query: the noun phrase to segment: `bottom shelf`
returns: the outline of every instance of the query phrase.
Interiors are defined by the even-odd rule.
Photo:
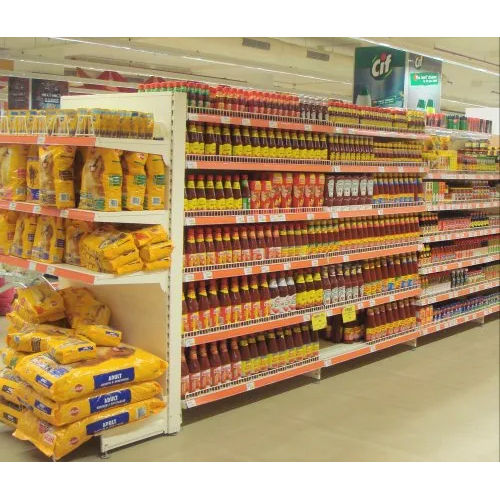
[[[490,314],[496,313],[500,311],[500,304],[487,307],[464,315],[456,316],[456,317],[422,326],[419,331],[419,336],[424,336],[448,328],[474,320],[483,318]]]

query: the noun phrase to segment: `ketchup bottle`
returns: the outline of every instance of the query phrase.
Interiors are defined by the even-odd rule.
[[[252,301],[249,289],[248,281],[246,276],[242,276],[240,279],[241,283],[241,287],[240,294],[242,305],[242,321],[249,321],[252,317]]]
[[[300,361],[304,359],[305,355],[304,344],[303,342],[301,329],[299,325],[295,325],[292,329],[293,341],[296,351],[296,361]]]
[[[206,251],[203,230],[203,228],[197,228],[196,233],[196,249],[198,265],[201,266],[206,266]]]
[[[207,293],[204,280],[198,283],[198,300],[199,316],[201,324],[201,329],[207,329],[212,327],[211,315],[211,311],[207,295]]]
[[[338,265],[336,268],[335,274],[336,276],[338,287],[338,301],[343,304],[346,300],[346,285],[344,279],[344,275],[343,271],[342,266]]]
[[[247,262],[251,261],[251,253],[249,245],[248,235],[247,228],[244,226],[239,228],[239,236],[241,251],[241,262]]]
[[[217,201],[215,192],[214,179],[213,175],[207,175],[205,190],[206,200],[206,206],[207,210],[217,210]]]
[[[266,246],[266,242],[264,234],[264,230],[262,225],[258,225],[260,226],[257,226],[257,236],[256,240],[257,242],[257,246],[255,250],[255,255],[257,258],[253,260],[262,260],[264,259],[266,254],[265,250]]]
[[[273,243],[272,245],[274,249],[275,258],[280,258],[283,256],[282,253],[282,246],[280,237],[279,226],[277,225],[273,225],[272,228],[272,237]]]
[[[196,331],[203,329],[202,328],[199,313],[199,309],[195,291],[194,287],[194,283],[188,283],[188,291],[186,300],[186,304],[188,312],[189,332]]]
[[[227,382],[232,380],[232,373],[231,360],[228,352],[227,345],[227,341],[222,339],[219,343],[219,353],[221,361],[221,383],[223,384]]]
[[[189,369],[186,360],[184,349],[182,349],[181,352],[181,397],[183,398],[186,394],[190,392],[190,384]]]
[[[210,365],[211,379],[211,385],[214,386],[220,385],[222,381],[222,364],[221,359],[219,355],[216,342],[212,342],[209,346],[209,355],[208,357]]]
[[[278,329],[275,334],[278,347],[279,355],[279,367],[283,366],[287,364],[287,349],[285,337],[284,333],[282,329]]]
[[[241,378],[242,374],[241,357],[240,353],[238,349],[237,340],[232,338],[230,341],[230,353],[229,355],[231,363],[231,380],[235,381]]]
[[[231,302],[231,323],[237,323],[243,320],[242,302],[239,290],[238,279],[237,277],[231,277],[231,286],[229,295]]]
[[[226,207],[226,202],[225,198],[224,187],[221,175],[215,175],[215,189],[214,189],[216,204],[216,210],[225,210],[231,207]]]
[[[260,361],[261,371],[267,371],[270,367],[270,359],[268,350],[264,334],[257,334],[257,347]]]
[[[286,275],[286,282],[288,290],[288,308],[290,311],[294,311],[297,309],[296,304],[296,288],[294,280],[291,272],[289,270]]]
[[[224,248],[224,244],[222,238],[222,232],[220,227],[215,227],[214,245],[215,255],[215,259],[216,264],[226,264],[226,253]]]
[[[261,367],[260,360],[257,347],[256,338],[252,334],[247,337],[248,342],[251,364],[252,362],[252,369],[253,373],[257,373],[261,372]]]
[[[256,319],[261,318],[263,314],[261,308],[261,302],[257,279],[256,275],[250,275],[250,286],[251,310],[251,318]]]
[[[227,325],[231,324],[232,320],[232,314],[231,299],[229,295],[228,282],[227,278],[223,278],[220,280],[219,293],[220,315],[220,325]]]
[[[206,258],[205,265],[216,265],[216,255],[214,243],[213,239],[212,228],[209,227],[205,229],[204,243],[206,252]]]
[[[259,278],[259,289],[260,293],[261,309],[262,317],[267,317],[271,315],[271,297],[266,275],[261,274]]]
[[[239,346],[239,350],[241,358],[241,366],[242,376],[245,377],[253,374],[254,373],[253,369],[254,365],[251,358],[248,341],[245,337],[241,337],[238,342]]]
[[[242,251],[239,234],[238,227],[234,226],[232,230],[231,240],[232,254],[232,263],[239,263],[243,261],[242,255]]]
[[[224,255],[225,263],[231,263],[233,262],[232,257],[232,246],[231,241],[230,228],[226,226],[223,228],[222,243],[223,241]]]
[[[189,379],[189,392],[192,393],[198,391],[200,388],[200,365],[198,361],[196,346],[191,346],[193,347],[188,348],[188,357]]]
[[[220,304],[217,292],[216,284],[215,280],[210,280],[209,288],[208,293],[208,299],[210,307],[211,323],[212,327],[218,327],[220,324]]]
[[[205,344],[203,344],[198,346],[198,357],[200,368],[200,389],[202,390],[207,388],[211,386],[211,371],[210,364],[208,358]]]
[[[279,367],[280,362],[279,361],[279,350],[274,331],[271,331],[266,334],[267,348],[269,353],[268,357],[270,361],[270,369],[274,369]]]
[[[229,175],[225,175],[224,178],[224,190],[225,208],[226,210],[230,210],[234,209],[234,203],[232,185],[231,180],[231,176]]]
[[[279,292],[278,285],[276,278],[276,273],[269,273],[269,289],[271,308],[271,315],[276,315],[282,313],[281,304],[281,300]]]
[[[196,245],[194,229],[189,228],[187,232],[187,237],[185,245],[186,263],[188,267],[195,267],[199,265],[199,263]]]

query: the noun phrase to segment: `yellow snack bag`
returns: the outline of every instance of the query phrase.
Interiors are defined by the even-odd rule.
[[[55,426],[66,425],[109,409],[134,403],[152,398],[161,394],[161,385],[156,381],[144,382],[139,384],[127,385],[119,389],[106,389],[98,391],[87,397],[64,403],[57,403],[36,393],[29,385],[21,381],[16,392],[19,398],[15,402],[19,403],[20,399],[25,406],[31,407],[35,416]]]
[[[102,148],[95,148],[90,151],[83,166],[82,173],[79,208],[100,211],[121,211],[122,186],[122,168],[120,160],[121,151],[112,149]]]
[[[21,387],[23,383],[21,379],[9,368],[4,368],[0,370],[0,398],[2,397],[6,400],[18,404],[19,402],[17,396]]]
[[[147,210],[159,210],[165,208],[165,195],[166,173],[166,169],[165,164],[161,155],[157,155],[149,154],[145,165],[146,177],[146,185],[144,207]]]
[[[117,268],[115,272],[119,275],[131,273],[141,271],[143,268],[143,264],[142,260],[138,259]]]
[[[6,342],[7,346],[21,352],[29,353],[33,353],[45,351],[49,349],[52,340],[57,340],[61,341],[67,339],[69,335],[73,335],[74,331],[70,329],[60,328],[56,326],[48,325],[32,325],[6,335]]]
[[[98,346],[104,346],[113,347],[119,345],[122,339],[122,332],[105,325],[100,325],[95,324],[91,325],[79,325],[77,328],[77,333],[87,338],[93,342]]]
[[[170,257],[166,257],[168,258],[161,259],[151,262],[145,262],[144,265],[144,269],[148,271],[152,271],[169,269],[171,264],[171,262]]]
[[[62,427],[55,427],[36,417],[32,411],[25,411],[19,420],[17,428],[13,435],[20,440],[28,440],[48,457],[60,459],[87,441],[93,436],[112,428],[146,418],[160,412],[165,406],[164,402],[156,398],[129,404],[122,407],[112,408],[97,414],[92,415]]]
[[[52,338],[48,340],[48,351],[53,358],[60,364],[64,365],[95,358],[96,356],[96,344],[90,341],[86,338],[82,336],[72,336],[74,337],[56,338]]]
[[[12,427],[16,428],[23,412],[28,411],[21,404],[13,402],[3,398],[0,395],[0,421]]]
[[[32,319],[31,321],[41,323],[48,321],[54,321],[65,317],[63,298],[45,282],[40,284],[31,286],[25,289],[21,288],[17,289],[18,301],[19,305],[29,314]]]
[[[9,145],[0,147],[0,199],[16,201],[26,201],[26,174],[27,152],[27,146],[23,145]]]
[[[40,146],[39,151],[40,185],[40,205],[56,206],[58,208],[71,208],[75,206],[73,166],[76,150],[75,146]]]
[[[105,272],[110,272],[112,273],[117,271],[117,269],[133,262],[140,260],[139,252],[135,247],[134,250],[130,251],[111,260],[109,260],[102,258],[98,259],[101,270]]]
[[[27,190],[27,201],[35,202],[39,202],[40,176],[40,166],[38,154],[38,146],[32,145],[29,149],[27,160],[27,172],[26,176]]]
[[[84,288],[69,287],[61,290],[59,292],[63,299],[67,317],[72,327],[76,328],[82,325],[91,324],[107,324],[110,322],[111,312],[108,306],[97,300],[88,289]]]
[[[145,246],[140,249],[140,257],[146,262],[150,262],[168,257],[171,255],[172,249],[172,245],[170,241],[168,241],[158,243],[150,244]]]
[[[0,255],[9,255],[11,246],[14,238],[16,227],[17,216],[17,212],[5,210],[0,210]]]
[[[93,227],[93,222],[66,219],[65,238],[65,243],[64,260],[66,263],[78,266],[83,265],[81,264],[80,247],[80,242],[81,238],[90,233]]]
[[[110,260],[136,249],[133,237],[130,233],[121,232],[111,227],[108,226],[99,228],[83,238],[82,243],[87,249],[90,254],[96,256],[101,256],[106,259]]]
[[[97,358],[66,365],[59,364],[48,352],[30,355],[18,361],[14,369],[16,374],[28,383],[39,393],[55,401],[62,402],[82,397],[104,388],[134,382],[142,382],[156,379],[165,372],[167,365],[165,361],[154,355],[140,349],[124,344],[117,347],[97,347]]]
[[[5,348],[1,350],[1,357],[2,361],[7,368],[13,369],[20,360],[24,358],[27,354],[19,352],[14,349],[10,348]]]
[[[146,186],[146,180],[145,165],[148,155],[143,153],[133,152],[124,152],[122,156],[123,186],[122,197],[122,208],[128,210],[141,210],[143,209]]]
[[[162,225],[154,225],[133,232],[133,237],[137,248],[141,248],[147,245],[167,241],[168,237],[167,233]]]
[[[20,213],[16,221],[16,226],[10,250],[11,255],[23,258],[30,258],[36,230],[37,220],[37,216],[35,215],[24,213]]]
[[[42,215],[38,217],[37,226],[32,251],[32,258],[43,262],[52,263],[61,263],[63,259],[65,242],[65,231],[63,218],[55,217]]]
[[[6,318],[9,324],[8,325],[8,329],[12,328],[18,330],[28,326],[32,326],[32,324],[21,317],[19,313],[15,310],[13,310],[6,315]],[[15,299],[13,306],[18,302]]]
[[[41,323],[53,323],[58,322],[62,319],[59,312],[54,312],[47,315],[40,319],[33,316],[32,312],[21,306],[17,300],[15,300],[12,305],[12,310],[18,314],[26,323],[31,324],[37,325]],[[11,329],[10,331],[16,331]]]

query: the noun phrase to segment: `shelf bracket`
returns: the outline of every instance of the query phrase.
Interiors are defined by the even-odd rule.
[[[414,351],[417,347],[417,338],[410,340],[406,342],[404,342],[404,344],[410,346]]]
[[[303,376],[305,376],[309,378],[312,378],[314,381],[319,382],[321,379],[321,368],[317,369],[307,373],[304,373]]]

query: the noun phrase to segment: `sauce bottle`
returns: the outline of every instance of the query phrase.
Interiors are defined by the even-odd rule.
[[[264,227],[265,244],[264,253],[265,251],[264,258],[267,259],[272,259],[276,258],[278,252],[276,247],[274,245],[274,241],[272,233],[272,226],[268,224]]]
[[[208,300],[210,308],[211,326],[214,327],[218,327],[220,323],[220,304],[217,292],[216,281],[214,280],[210,280],[208,294]]]
[[[232,155],[232,151],[231,136],[230,129],[227,125],[222,127],[221,139],[221,143],[219,147],[219,155],[224,156],[230,156]]]
[[[244,226],[239,228],[239,239],[241,250],[241,262],[246,262],[251,261],[252,255],[251,257],[251,252],[249,246],[248,235],[246,226]]]
[[[185,189],[185,196],[187,203],[184,204],[187,205],[187,210],[189,211],[198,210],[198,205],[196,191],[195,180],[195,176],[190,173],[187,177],[187,181]]]
[[[310,271],[306,271],[305,275],[305,279],[306,293],[305,298],[306,302],[305,303],[305,307],[308,308],[312,307],[314,305],[315,297],[315,291],[313,275]]]
[[[225,210],[227,209],[224,190],[224,187],[221,175],[215,175],[215,194],[216,206],[216,210]]]
[[[324,301],[324,296],[323,283],[319,268],[315,268],[313,276],[314,290],[314,295],[313,306],[319,306],[323,305]]]
[[[259,286],[261,306],[261,311],[262,317],[267,317],[271,315],[272,300],[266,276],[267,275],[261,274],[259,278]]]
[[[288,249],[288,256],[291,257],[298,255],[295,239],[294,229],[292,224],[287,224],[289,225],[285,225],[287,235]]]
[[[196,178],[196,185],[195,189],[196,195],[197,210],[207,210],[207,201],[205,191],[204,176],[199,174]]]
[[[303,309],[307,307],[307,292],[304,275],[302,271],[298,271],[295,279],[296,297],[296,309],[298,310]]]
[[[232,323],[237,323],[243,321],[243,309],[242,302],[239,290],[238,279],[237,277],[231,277],[231,286],[229,295],[231,302],[231,319]]]
[[[241,130],[241,134],[242,150],[243,156],[248,157],[252,156],[252,146],[250,137],[250,133],[248,127],[242,127]]]
[[[256,157],[260,157],[262,156],[261,152],[260,143],[259,133],[257,128],[251,128],[250,136],[251,146],[252,153],[251,156]]]
[[[192,393],[198,391],[200,388],[200,365],[198,361],[196,346],[191,346],[193,347],[188,348],[188,357],[189,379],[189,392]]]
[[[231,238],[232,256],[232,263],[238,263],[242,262],[242,252],[238,228],[237,226],[233,226]]]
[[[214,386],[220,385],[222,382],[222,364],[221,359],[219,355],[216,342],[212,342],[209,346],[209,353],[208,357],[210,365],[211,379],[211,385]]]
[[[185,296],[184,290],[183,288],[182,295],[182,322],[183,320],[182,327],[182,332],[188,332],[190,328],[188,312]]]
[[[341,265],[338,265],[335,270],[335,274],[337,281],[338,287],[338,301],[343,304],[346,300],[346,285],[344,279],[344,275],[343,270]]]
[[[338,282],[336,276],[335,268],[332,264],[331,266],[328,266],[328,275],[330,286],[330,290],[331,297],[330,302],[333,306],[334,305],[339,302],[339,295]]]
[[[284,224],[280,224],[282,225],[279,225],[279,238],[281,250],[281,257],[285,258],[290,256],[290,247],[289,249],[287,234],[286,227]]]
[[[249,346],[248,341],[246,337],[241,337],[238,342],[239,346],[239,350],[241,358],[241,368],[242,376],[245,377],[254,374],[254,365],[251,358]]]
[[[207,345],[203,344],[198,346],[198,359],[200,367],[200,390],[206,389],[211,386],[211,369],[206,350],[206,346]]]
[[[313,353],[313,346],[311,340],[311,334],[309,326],[309,323],[303,323],[300,325],[301,329],[301,330],[304,347],[303,346],[304,352],[304,358],[308,358],[312,357]]]
[[[260,362],[261,371],[267,371],[270,367],[270,358],[264,334],[261,333],[257,335],[257,346]]]
[[[295,363],[297,360],[297,355],[296,348],[294,342],[292,329],[290,327],[286,327],[284,331],[285,340],[287,351],[287,362],[290,363]]]
[[[217,210],[217,202],[215,193],[214,176],[212,175],[207,175],[206,179],[205,190],[206,202],[206,206],[207,210]]]
[[[254,335],[250,335],[247,337],[252,367],[253,373],[258,373],[262,371],[261,368],[260,358],[258,352],[257,346],[256,339]]]
[[[261,302],[257,279],[256,275],[251,275],[250,278],[250,290],[249,290],[251,302],[251,319],[257,319],[262,317]]]
[[[242,276],[240,279],[240,294],[242,305],[242,321],[249,321],[252,317],[252,301],[249,289],[248,281],[247,276]]]
[[[214,245],[215,255],[215,259],[216,264],[226,264],[226,253],[224,248],[224,244],[222,238],[222,232],[220,227],[215,227]]]
[[[281,300],[279,292],[278,285],[276,278],[276,273],[269,273],[269,290],[271,305],[271,314],[274,315],[282,313],[281,306]]]
[[[240,183],[240,176],[237,174],[233,176],[232,189],[233,201],[233,205],[232,209],[239,210],[243,209],[243,205],[241,188]]]
[[[241,179],[241,209],[246,210],[250,209],[250,201],[251,197],[249,185],[248,176],[247,174],[242,174]]]
[[[194,229],[190,227],[187,231],[187,236],[186,240],[185,245],[186,267],[194,267],[198,266],[198,257],[195,238]]]
[[[284,332],[282,329],[278,329],[275,334],[278,347],[279,355],[279,365],[280,367],[286,365],[288,361],[287,354],[287,349]]]
[[[262,260],[265,258],[266,252],[265,250],[266,246],[266,241],[264,233],[264,230],[262,225],[258,225],[257,228],[256,241],[257,245],[256,246],[254,256],[255,254],[255,259],[253,260]]]
[[[258,130],[259,141],[260,147],[260,156],[263,157],[269,157],[269,150],[266,129],[262,128]]]
[[[232,257],[232,245],[231,240],[230,229],[227,225],[223,228],[222,243],[223,241],[224,255],[224,259],[226,264],[231,263],[233,262]]]
[[[279,271],[278,276],[278,280],[279,304],[280,314],[290,312],[290,299],[289,294],[286,277],[285,273]]]
[[[232,144],[232,155],[235,156],[243,156],[243,146],[241,132],[239,127],[235,125],[232,129],[232,138],[231,136]]]
[[[292,274],[289,270],[286,275],[286,282],[288,290],[288,307],[290,311],[294,311],[297,309],[296,304],[296,289]]]
[[[200,281],[198,284],[198,301],[199,315],[202,329],[207,329],[212,327],[211,314],[211,310],[207,295],[206,287],[204,281]]]
[[[231,380],[235,381],[239,379],[242,375],[241,358],[236,339],[230,339],[230,350],[229,354],[231,365]]]
[[[227,325],[231,324],[232,320],[232,314],[231,299],[229,294],[228,283],[227,277],[220,280],[219,291],[220,317],[220,325]]]
[[[203,230],[203,228],[196,228],[196,247],[197,261],[197,265],[202,266],[206,265],[206,251]]]
[[[188,312],[188,316],[189,332],[201,330],[202,328],[200,320],[198,304],[196,297],[194,286],[194,283],[188,283],[188,291],[187,295],[186,304]]]
[[[184,397],[190,390],[190,386],[189,369],[186,360],[184,349],[182,349],[181,352],[181,397]]]
[[[292,329],[293,338],[293,342],[296,350],[296,361],[300,361],[304,359],[305,355],[304,343],[303,342],[301,329],[299,325],[295,325]]]
[[[221,383],[223,384],[227,382],[232,380],[232,369],[230,356],[227,347],[227,341],[222,339],[219,343],[219,349],[218,349],[221,361]]]
[[[267,347],[269,354],[270,365],[269,368],[272,369],[278,368],[280,364],[280,359],[279,350],[276,338],[274,331],[271,331],[266,334]]]
[[[233,193],[232,189],[231,176],[229,175],[225,175],[224,178],[224,184],[223,191],[224,189],[225,208],[226,210],[230,210],[234,209],[234,204]]]
[[[204,241],[205,239],[206,260],[205,265],[216,265],[216,254],[215,249],[212,232],[212,228],[208,227],[209,228],[205,228],[205,232]]]

